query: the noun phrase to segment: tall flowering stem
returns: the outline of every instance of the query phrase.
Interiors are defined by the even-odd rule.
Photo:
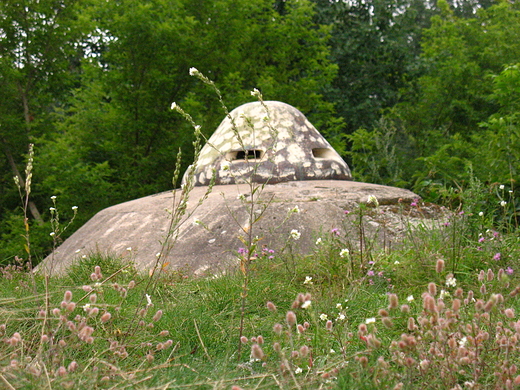
[[[238,342],[238,359],[241,360],[242,344],[241,339],[243,335],[245,313],[247,301],[250,267],[251,262],[255,256],[255,252],[257,245],[259,239],[255,236],[253,227],[257,221],[261,219],[271,201],[259,206],[257,202],[262,191],[269,179],[262,183],[254,183],[253,178],[258,170],[259,162],[248,158],[247,152],[245,160],[250,169],[250,173],[246,182],[249,187],[248,197],[244,196],[238,197],[247,209],[248,220],[245,226],[240,223],[233,213],[230,213],[231,216],[240,227],[243,233],[239,238],[243,242],[244,246],[247,250],[243,253],[239,254],[240,267],[243,277],[243,282],[241,296],[241,307],[240,324]],[[190,75],[197,78],[213,90],[217,96],[223,110],[226,116],[231,123],[232,131],[242,150],[247,151],[248,147],[241,135],[235,120],[231,115],[224,102],[222,94],[213,81],[211,80],[196,68],[192,67],[189,71]],[[266,116],[263,123],[268,127],[273,143],[270,147],[274,148],[277,138],[277,132],[272,125],[269,109],[264,102],[261,92],[255,88],[250,94],[257,98],[266,111]],[[250,119],[245,118],[246,124],[250,129],[252,134],[253,144],[255,143],[255,126]],[[172,109],[175,109],[183,114],[188,121],[193,124],[192,118],[180,111],[180,107],[172,105]],[[194,175],[196,167],[196,160],[188,171]],[[220,152],[216,147],[208,143],[209,146]],[[198,158],[197,145],[196,148],[196,158]],[[230,169],[229,164],[227,169]]]
[[[28,215],[29,200],[31,191],[33,163],[34,159],[34,145],[29,143],[28,159],[25,171],[25,180],[21,182],[21,178],[17,176],[14,176],[14,180],[19,192],[19,194],[22,204],[22,208],[24,215],[24,224],[25,232],[24,236],[25,240],[25,250],[27,254],[30,267],[32,268],[32,259],[31,248],[30,235],[29,233],[30,229]]]
[[[33,266],[32,261],[31,243],[30,236],[30,228],[28,215],[28,211],[31,205],[30,197],[33,171],[34,151],[34,146],[31,142],[28,149],[28,158],[25,173],[25,181],[19,176],[14,176],[14,180],[17,187],[22,204],[22,208],[24,219],[23,218],[24,226],[24,236],[25,243],[24,247],[27,254],[27,263],[29,267],[33,285],[34,291],[36,294],[36,284],[32,270]],[[32,212],[36,219],[40,219],[40,224],[42,222],[38,212],[33,210]]]

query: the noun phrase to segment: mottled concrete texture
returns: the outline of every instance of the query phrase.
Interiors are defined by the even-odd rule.
[[[417,195],[407,190],[391,187],[350,181],[328,180],[287,182],[265,186],[257,202],[258,206],[267,205],[265,213],[253,228],[253,234],[261,239],[259,245],[264,245],[278,252],[290,241],[293,252],[305,254],[314,251],[316,238],[338,227],[342,232],[349,231],[354,242],[357,236],[353,214],[346,215],[344,210],[355,210],[360,202],[365,203],[369,195],[375,195],[381,204],[379,212],[372,208],[365,219],[367,234],[379,236],[380,245],[393,245],[411,219],[402,220],[400,201],[405,209]],[[74,261],[92,252],[108,253],[134,261],[138,269],[146,271],[153,267],[156,257],[166,236],[173,203],[173,192],[166,192],[117,205],[101,211],[70,237],[50,256],[42,264],[54,273],[61,273]],[[243,246],[238,237],[245,234],[241,229],[248,228],[249,186],[245,184],[215,186],[207,199],[197,208],[198,201],[205,193],[207,187],[197,187],[192,191],[187,212],[192,215],[180,226],[177,242],[164,261],[168,263],[168,268],[198,275],[209,275],[235,267],[237,263],[236,251]],[[293,228],[301,233],[300,239],[296,241],[289,238]],[[288,215],[288,211],[297,207],[301,212]],[[241,194],[246,196],[244,200],[239,199]]]
[[[231,111],[229,117],[225,118],[201,151],[200,157],[195,169],[195,185],[208,185],[215,168],[216,174],[216,184],[243,183],[250,180],[260,183],[274,183],[299,180],[348,180],[352,179],[349,167],[319,132],[299,110],[285,103],[273,101],[267,101],[262,104],[259,102],[247,103]]]

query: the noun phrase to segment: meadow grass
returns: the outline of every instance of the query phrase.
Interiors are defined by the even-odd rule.
[[[501,186],[487,191],[479,181],[473,181],[469,189],[458,194],[456,211],[413,225],[410,216],[426,216],[424,204],[416,200],[410,205],[398,205],[401,221],[407,227],[402,242],[392,247],[378,245],[379,235],[370,236],[366,216],[377,217],[384,232],[386,218],[375,196],[345,216],[344,226],[316,233],[315,251],[304,256],[274,248],[274,253],[259,248],[255,230],[257,208],[262,214],[268,206],[252,201],[242,241],[245,248],[237,251],[238,269],[210,278],[195,278],[178,270],[168,270],[163,263],[178,236],[178,227],[191,216],[186,209],[201,143],[200,127],[177,104],[171,105],[195,127],[195,162],[189,170],[162,249],[151,274],[138,273],[129,261],[100,253],[86,256],[73,264],[65,275],[49,277],[44,271],[33,273],[28,223],[25,232],[27,259],[16,258],[13,263],[0,269],[0,388],[13,389],[169,389],[447,389],[498,389],[519,387],[520,333],[519,306],[520,282],[520,246],[514,194]],[[29,160],[24,187],[18,182],[26,223],[32,165]],[[68,225],[60,227],[56,204],[53,196],[53,244]],[[250,181],[250,200],[264,187]],[[213,83],[194,68],[189,72],[214,88]],[[288,245],[301,236],[295,229],[288,238]],[[174,176],[174,186],[180,174],[178,167]],[[258,91],[252,93],[262,101]]]
[[[410,229],[401,245],[390,250],[365,249],[364,253],[354,246],[347,252],[341,252],[348,239],[336,231],[322,232],[314,253],[289,259],[277,255],[252,257],[249,270],[248,301],[241,326],[243,277],[239,270],[212,278],[194,278],[179,271],[161,271],[150,290],[149,275],[139,274],[132,265],[116,258],[96,254],[80,260],[64,276],[47,278],[32,272],[22,261],[2,269],[0,308],[0,387],[9,389],[58,388],[112,389],[117,388],[284,389],[351,388],[362,389],[471,389],[517,388],[520,384],[518,369],[520,330],[518,294],[520,290],[519,240],[515,229],[494,230],[476,214],[455,212],[447,222]]]

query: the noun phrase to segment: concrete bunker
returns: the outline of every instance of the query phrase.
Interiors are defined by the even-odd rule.
[[[382,208],[388,207],[380,216],[395,221],[381,224],[373,220],[367,227],[380,235],[383,243],[397,240],[403,230],[401,216],[393,211],[397,202],[410,203],[418,196],[408,190],[352,181],[350,169],[333,148],[300,111],[285,103],[268,101],[245,104],[230,112],[230,117],[225,118],[203,148],[195,168],[194,180],[196,185],[190,193],[190,199],[205,200],[201,203],[193,201],[186,205],[186,218],[199,220],[201,225],[185,221],[179,225],[177,242],[161,260],[168,269],[198,275],[212,275],[238,267],[236,250],[244,244],[239,238],[248,222],[248,203],[242,201],[240,195],[251,191],[248,180],[266,184],[255,201],[269,205],[255,226],[256,233],[269,248],[284,248],[293,228],[302,234],[293,250],[303,254],[311,253],[315,248],[315,233],[345,227],[345,210],[351,210],[371,196],[376,196]],[[155,266],[165,238],[169,233],[172,208],[178,205],[181,188],[112,206],[101,211],[79,229],[38,266],[38,270],[46,269],[50,274],[62,274],[74,262],[93,253],[109,254],[133,261],[138,270],[148,272]],[[216,173],[216,184],[209,196],[205,187],[211,180],[214,169]],[[296,207],[301,211],[280,223],[280,218]],[[354,223],[347,234],[357,234]]]
[[[225,118],[202,149],[195,171],[195,186],[208,185],[214,168],[216,172],[216,184],[237,184],[251,180],[255,182],[272,184],[289,181],[308,180],[352,180],[350,169],[340,156],[312,124],[305,117],[299,110],[285,103],[273,101],[247,103],[230,112],[229,116]]]

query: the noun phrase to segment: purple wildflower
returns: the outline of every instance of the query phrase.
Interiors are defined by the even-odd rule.
[[[374,276],[375,274],[373,270],[369,270],[367,273],[368,276]]]
[[[336,235],[338,236],[340,235],[339,230],[338,228],[333,228],[331,231],[331,233]]]
[[[478,241],[480,243],[484,242],[485,240],[485,238],[484,237],[480,237]]]
[[[501,253],[497,253],[493,256],[493,260],[497,261],[501,259]]]
[[[510,275],[513,274],[514,270],[510,267],[507,267],[505,271],[506,273]]]

